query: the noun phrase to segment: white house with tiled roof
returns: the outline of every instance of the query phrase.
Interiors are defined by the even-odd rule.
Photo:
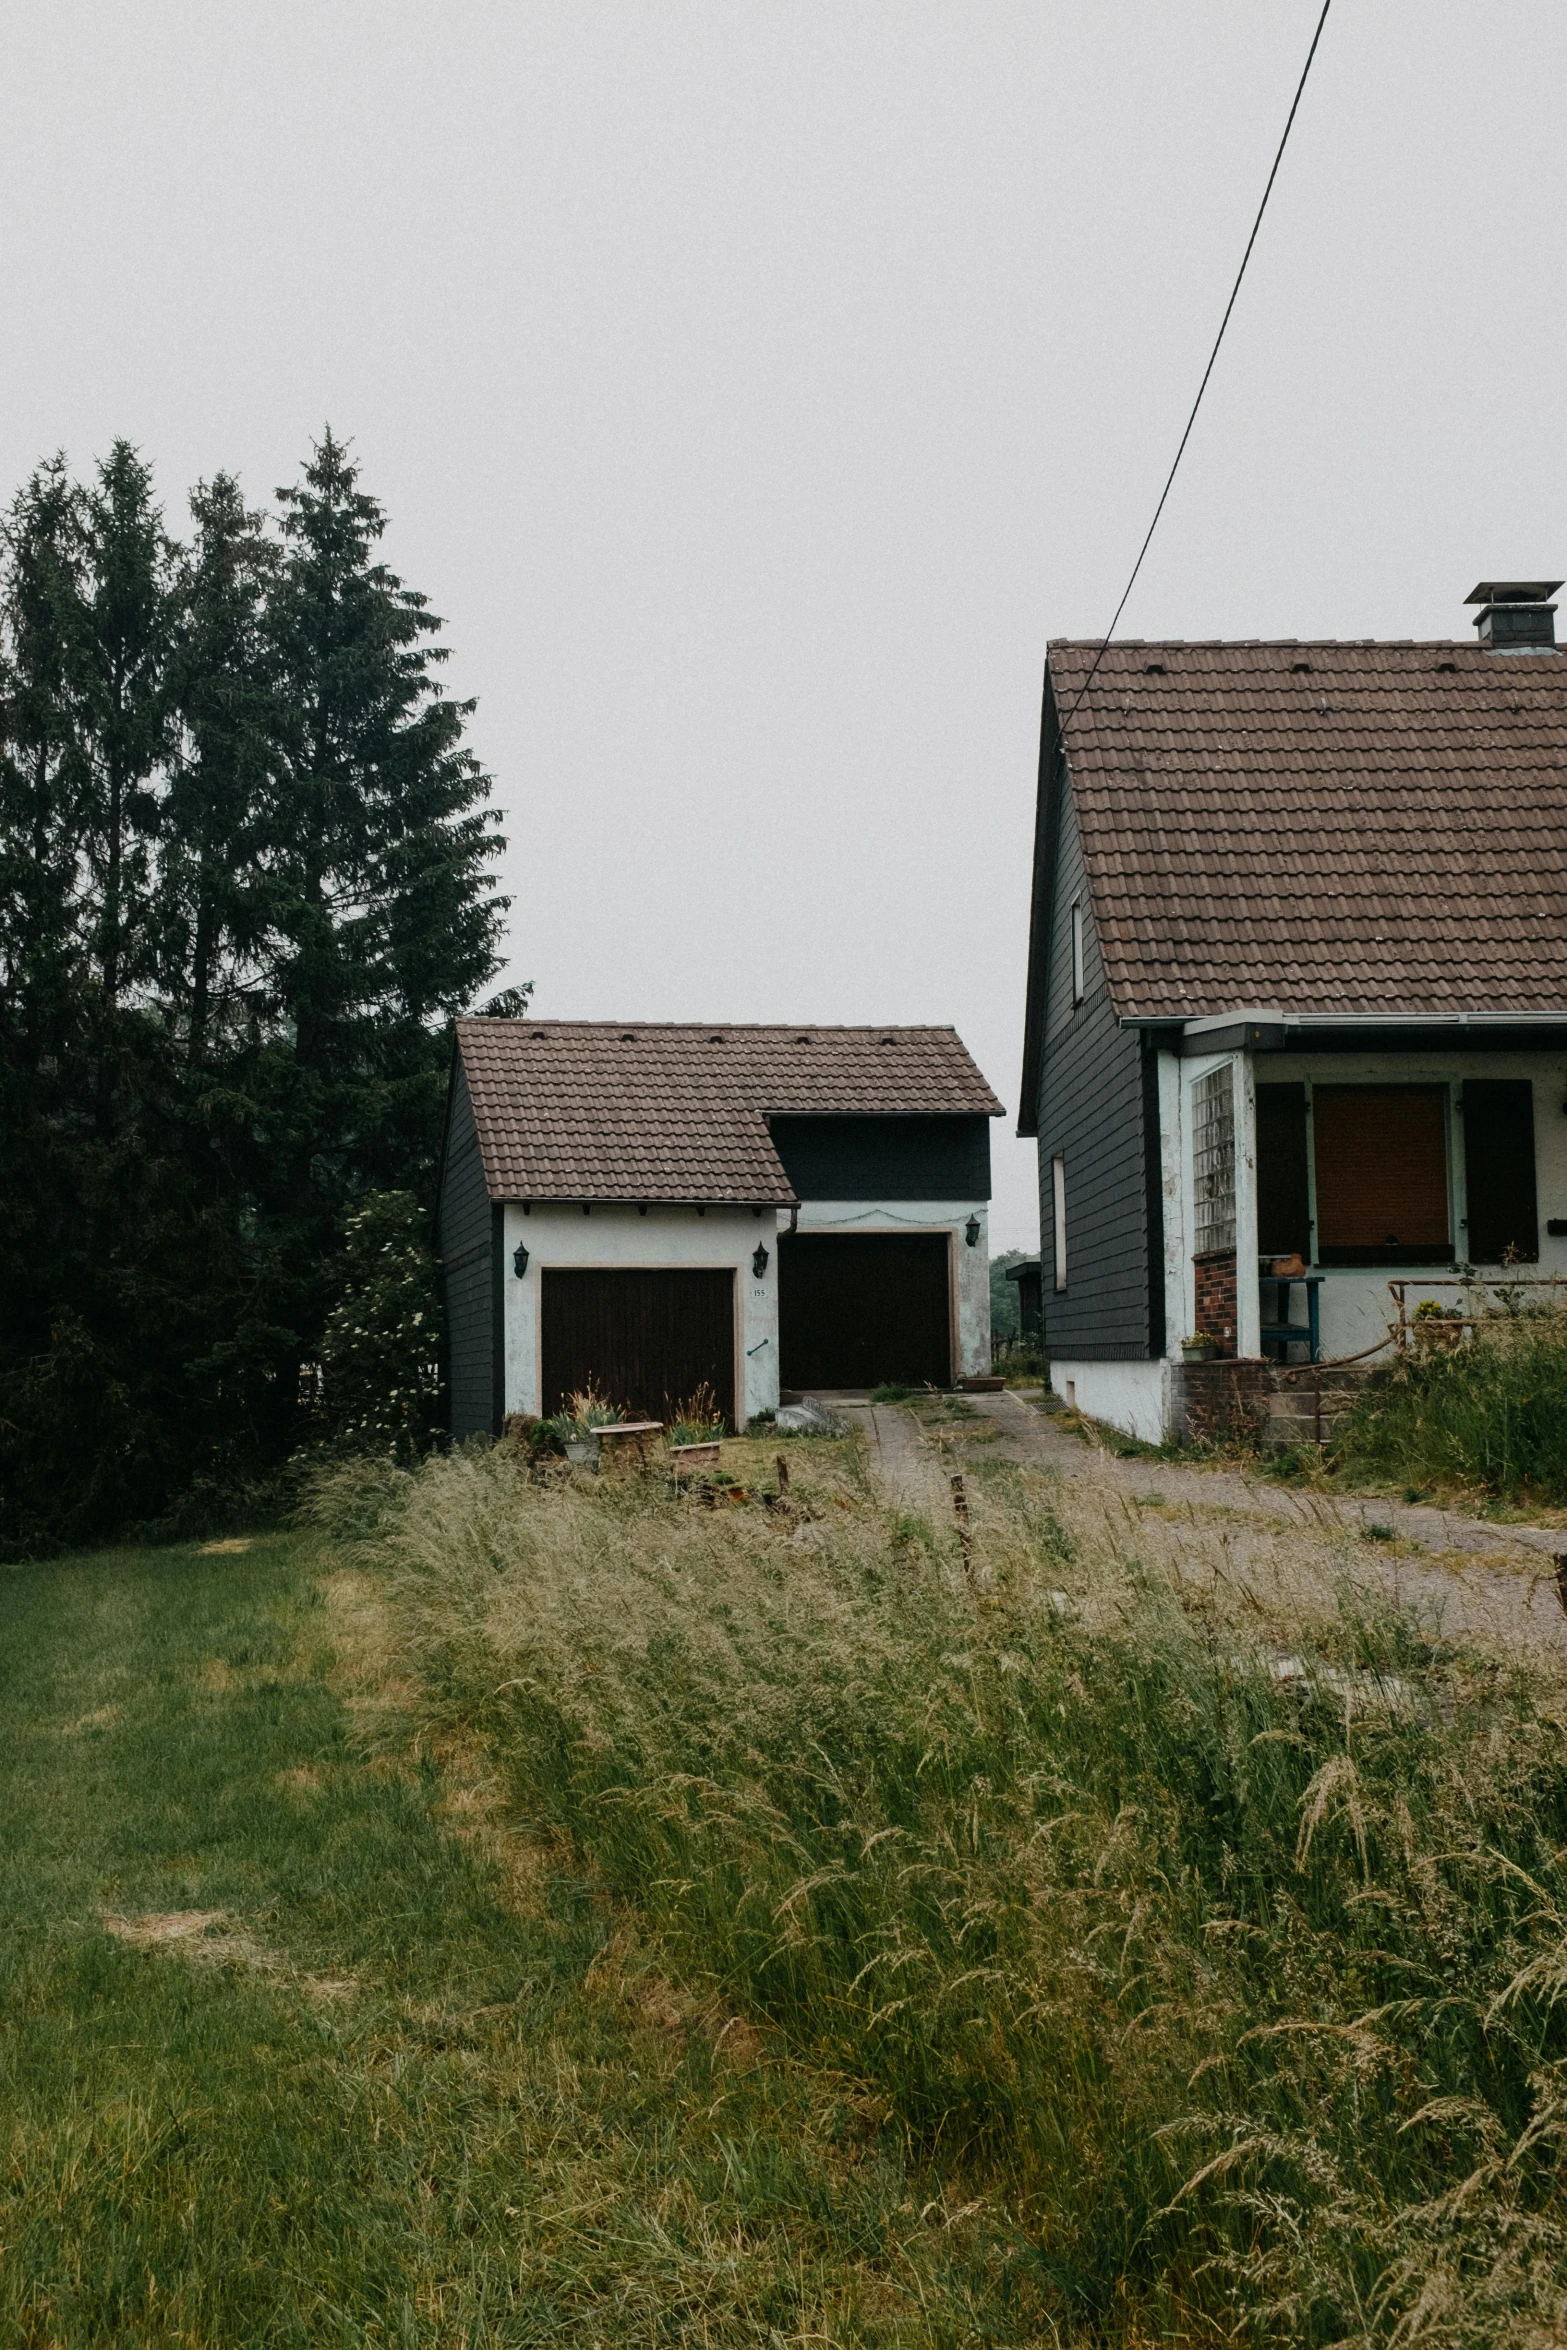
[[[497,1431],[506,1415],[550,1413],[585,1386],[640,1415],[664,1419],[705,1384],[733,1427],[777,1407],[782,1392],[864,1391],[885,1380],[942,1385],[989,1370],[989,1122],[1002,1108],[953,1030],[936,1028],[773,1027],[478,1019],[458,1022],[438,1205],[451,1424],[455,1436]]]
[[[1044,1338],[1056,1386],[1091,1414],[1148,1439],[1181,1429],[1187,1401],[1218,1381],[1183,1364],[1183,1340],[1215,1345],[1233,1385],[1248,1366],[1363,1356],[1423,1303],[1459,1309],[1464,1280],[1567,1278],[1567,663],[1555,642],[1551,582],[1486,583],[1477,591],[1479,643],[1052,643],[1047,660],[1020,1130],[1040,1145]]]

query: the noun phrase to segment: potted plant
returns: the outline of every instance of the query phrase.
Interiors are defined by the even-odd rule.
[[[599,1429],[621,1424],[623,1414],[590,1387],[572,1394],[556,1422],[567,1459],[580,1465],[596,1468],[599,1463]]]
[[[1199,1363],[1216,1359],[1219,1352],[1218,1341],[1207,1333],[1194,1333],[1181,1340],[1181,1352],[1184,1362]]]
[[[666,1435],[676,1479],[700,1470],[718,1470],[724,1423],[713,1389],[704,1381],[690,1398],[677,1405]]]

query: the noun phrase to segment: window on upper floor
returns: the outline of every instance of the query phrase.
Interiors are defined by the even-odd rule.
[[[1080,1005],[1085,996],[1085,968],[1084,915],[1081,901],[1072,903],[1070,917],[1071,983],[1073,1008]]]

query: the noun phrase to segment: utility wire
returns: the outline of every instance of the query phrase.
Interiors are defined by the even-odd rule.
[[[1125,589],[1089,671],[1060,729],[1064,738],[1110,644],[1138,576],[1169,495],[1211,377],[1267,207],[1332,2],[1324,1],[1272,166],[1219,329],[1168,476]]]

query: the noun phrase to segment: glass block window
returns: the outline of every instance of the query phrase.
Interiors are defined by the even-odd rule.
[[[1235,1210],[1235,1127],[1233,1066],[1227,1063],[1199,1079],[1192,1089],[1194,1172],[1194,1248],[1196,1253],[1234,1248],[1236,1237]]]

